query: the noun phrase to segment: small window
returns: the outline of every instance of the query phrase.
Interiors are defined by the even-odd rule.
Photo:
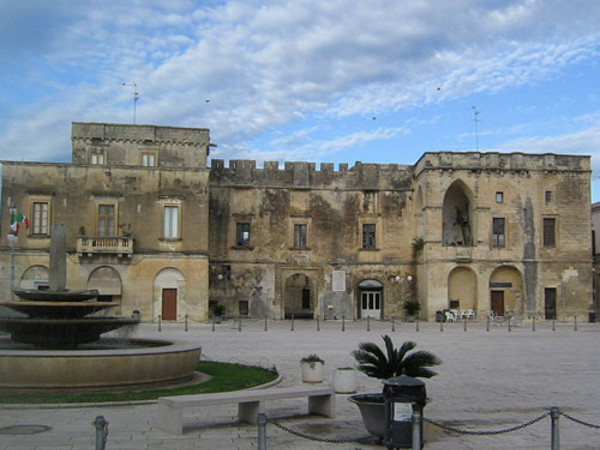
[[[154,153],[149,152],[146,152],[142,153],[142,166],[147,167],[154,167],[157,165],[156,162],[156,154]]]
[[[238,307],[239,315],[242,316],[248,316],[249,312],[249,305],[247,300],[241,300],[239,301],[238,302]]]
[[[555,218],[543,218],[543,243],[544,247],[554,247],[556,244],[556,222]]]
[[[236,247],[250,247],[250,223],[238,223],[236,229]]]
[[[48,202],[33,202],[32,227],[32,235],[48,235],[49,223],[49,206]]]
[[[493,218],[492,243],[492,247],[505,247],[505,218]]]
[[[163,232],[163,238],[168,239],[175,239],[179,238],[179,206],[165,206],[164,209]]]
[[[553,200],[553,191],[548,191],[550,190],[546,191],[545,192],[545,202],[547,203],[551,203]]]
[[[376,249],[376,224],[363,224],[363,234],[362,249]]]
[[[294,224],[294,248],[307,248],[307,224]]]
[[[95,165],[104,165],[105,163],[105,156],[103,151],[93,151],[90,155],[90,164]]]
[[[503,203],[504,197],[503,192],[501,191],[497,191],[496,194],[496,203]]]

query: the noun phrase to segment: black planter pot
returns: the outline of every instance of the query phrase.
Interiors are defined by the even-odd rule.
[[[348,397],[348,400],[357,405],[361,413],[365,427],[369,433],[381,440],[384,438],[385,426],[385,420],[384,407],[385,403],[383,393],[367,393],[365,394],[358,394]]]

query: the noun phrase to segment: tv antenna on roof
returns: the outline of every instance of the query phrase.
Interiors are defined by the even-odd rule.
[[[132,87],[133,89],[133,124],[136,124],[136,105],[139,98],[139,94],[137,91],[137,85],[134,81],[129,83],[122,83],[122,86],[128,87]]]
[[[480,121],[479,117],[478,117],[480,113],[477,108],[476,106],[472,106],[474,116],[473,121],[475,125],[475,129],[476,147],[476,151],[479,151],[479,139],[478,128],[478,124]]]

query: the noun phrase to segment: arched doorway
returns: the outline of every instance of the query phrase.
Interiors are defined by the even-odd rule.
[[[383,285],[378,281],[374,279],[367,279],[360,282],[358,286],[358,317],[363,318],[370,317],[376,319],[382,319],[383,301]]]
[[[296,273],[289,277],[286,281],[284,292],[284,317],[288,320],[293,314],[294,318],[308,318],[313,319],[315,307],[314,291],[311,279],[307,275],[300,273]]]
[[[524,305],[522,297],[522,287],[521,274],[515,267],[509,266],[502,266],[495,269],[491,275],[489,284],[490,300],[490,312],[494,313],[499,316],[522,316],[524,312]]]
[[[122,285],[121,278],[118,272],[111,267],[105,266],[96,268],[90,275],[87,284],[87,289],[97,289],[99,292],[98,301],[115,302],[119,303],[119,306],[115,312],[117,314],[121,314],[120,305],[122,293]]]
[[[48,289],[49,285],[48,284],[49,270],[46,266],[36,265],[28,268],[23,274],[19,283],[18,282],[18,287],[22,289],[34,290],[43,289]]]
[[[460,181],[456,181],[448,188],[444,197],[442,214],[443,232],[443,245],[468,246],[473,245],[473,209],[468,194],[468,188]]]
[[[454,310],[470,310],[477,311],[477,277],[473,270],[467,267],[455,267],[450,273],[448,277],[448,308]]]
[[[185,288],[185,278],[181,272],[174,268],[165,268],[158,273],[154,281],[154,295],[155,315],[162,315],[162,320],[173,321],[177,320],[179,305],[179,298],[183,297]]]

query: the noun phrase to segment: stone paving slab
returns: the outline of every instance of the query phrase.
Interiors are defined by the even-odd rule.
[[[282,385],[300,384],[300,359],[310,353],[318,353],[325,361],[325,372],[330,376],[335,368],[354,365],[351,353],[363,341],[382,343],[381,335],[390,334],[397,345],[408,339],[417,342],[417,349],[430,350],[444,361],[437,369],[439,376],[426,380],[427,392],[432,401],[425,407],[425,417],[459,429],[480,430],[501,430],[527,422],[547,412],[552,405],[579,419],[594,424],[600,424],[600,359],[598,355],[600,340],[600,324],[577,323],[577,331],[573,322],[556,322],[554,331],[550,322],[535,321],[535,329],[530,321],[518,328],[491,326],[488,332],[484,321],[474,320],[464,324],[419,323],[396,323],[373,321],[320,321],[300,321],[278,321],[269,321],[266,332],[262,320],[242,320],[241,332],[237,321],[214,325],[190,323],[186,332],[184,323],[162,323],[160,332],[156,323],[142,324],[134,333],[135,337],[171,338],[198,341],[203,345],[203,358],[219,361],[275,366],[283,376]],[[95,430],[91,422],[100,414],[110,422],[107,449],[257,449],[257,427],[235,423],[236,407],[222,406],[198,410],[194,425],[181,436],[169,435],[156,427],[156,404],[134,405],[80,405],[75,407],[0,406],[0,429],[17,424],[50,426],[51,430],[37,434],[14,436],[0,434],[0,450],[49,449],[89,449],[95,446]],[[337,419],[297,414],[303,410],[293,399],[267,405],[267,416],[292,429],[317,437],[329,439],[363,440],[359,442],[332,443],[305,439],[291,434],[270,423],[267,427],[267,449],[383,449],[363,439],[369,438],[357,408],[346,399],[347,395],[338,394],[336,401]],[[546,418],[525,429],[495,436],[459,435],[426,424],[426,449],[547,449],[550,445],[550,419]],[[561,449],[600,449],[600,430],[579,425],[560,416]],[[381,391],[381,382],[359,374],[359,392]]]

